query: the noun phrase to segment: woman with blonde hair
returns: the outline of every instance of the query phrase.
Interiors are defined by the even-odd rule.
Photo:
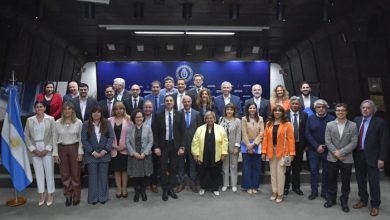
[[[272,90],[270,102],[271,104],[271,109],[273,109],[276,105],[280,105],[285,109],[283,110],[288,111],[290,107],[289,93],[286,88],[282,85],[277,85],[273,91]]]
[[[114,140],[112,144],[111,155],[111,169],[114,173],[116,186],[116,198],[122,198],[120,197],[128,198],[127,186],[128,178],[127,172],[128,154],[128,150],[126,146],[126,137],[127,131],[132,125],[129,114],[127,115],[125,106],[122,102],[118,101],[114,105],[112,109],[112,117],[108,118],[114,132]]]
[[[61,118],[55,122],[54,130],[53,153],[54,161],[58,164],[62,183],[64,187],[64,195],[66,198],[65,206],[69,207],[73,201],[73,205],[78,205],[80,201],[81,187],[80,175],[81,171],[80,163],[83,158],[83,150],[81,140],[81,132],[82,124],[81,120],[77,119],[74,108],[74,105],[68,101],[63,103],[62,108]]]
[[[286,167],[283,163],[283,156],[289,155],[293,159],[295,155],[295,141],[294,136],[293,127],[287,118],[284,108],[280,105],[276,105],[272,110],[272,113],[270,118],[266,125],[263,142],[262,151],[262,160],[266,160],[267,156],[269,160],[270,171],[271,175],[272,195],[269,200],[275,201],[279,203],[283,201],[284,190],[285,180],[285,175]]]

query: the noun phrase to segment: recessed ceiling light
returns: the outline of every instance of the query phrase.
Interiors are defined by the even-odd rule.
[[[139,44],[135,47],[137,47],[137,51],[141,52],[144,51],[144,45],[143,44]]]
[[[100,4],[104,4],[108,5],[110,4],[110,0],[78,0],[76,1],[82,2],[86,2]]]
[[[203,49],[203,45],[201,44],[196,44],[195,46],[195,50],[200,51]]]
[[[173,51],[174,49],[174,45],[172,44],[167,44],[166,47],[168,51]]]
[[[252,49],[252,53],[254,54],[258,54],[259,53],[261,48],[258,46],[253,46]]]
[[[230,52],[232,48],[233,47],[229,45],[225,45],[227,46],[224,46],[224,52]]]
[[[117,50],[116,49],[114,44],[107,44],[107,46],[108,50],[113,51]]]
[[[191,32],[186,32],[186,35],[227,35],[225,36],[235,35],[235,32],[207,32],[197,31],[193,31]]]
[[[184,35],[184,31],[135,31],[134,34],[141,35]]]

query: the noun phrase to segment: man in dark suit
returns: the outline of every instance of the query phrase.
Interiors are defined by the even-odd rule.
[[[241,101],[239,97],[231,94],[232,86],[230,82],[226,81],[224,81],[221,85],[222,95],[215,97],[214,102],[216,106],[216,112],[217,117],[219,117],[223,116],[224,109],[226,104],[230,103],[234,104],[237,110],[237,117],[241,117],[242,115],[242,110]]]
[[[103,117],[107,118],[111,117],[113,107],[116,101],[114,97],[115,96],[115,92],[112,85],[107,85],[105,88],[105,94],[106,98],[98,102],[101,107],[102,107],[102,111]]]
[[[204,81],[204,76],[200,74],[195,74],[193,77],[193,79],[194,87],[190,89],[187,91],[187,95],[189,95],[192,99],[192,107],[193,109],[195,104],[196,106],[196,102],[198,95],[199,97],[199,91],[200,93],[201,89],[204,89],[203,85]]]
[[[118,101],[122,101],[131,97],[131,93],[127,90],[125,88],[125,80],[122,78],[115,78],[113,81],[113,87],[115,91],[115,99]]]
[[[75,107],[75,109],[76,117],[80,119],[81,121],[85,121],[89,119],[91,112],[92,108],[99,104],[98,103],[96,99],[91,97],[88,97],[89,88],[87,84],[85,83],[80,83],[79,88],[79,97],[73,98],[72,101]]]
[[[164,100],[165,106],[164,110],[155,114],[155,120],[153,121],[154,149],[155,154],[160,157],[161,173],[161,184],[163,191],[162,198],[163,202],[168,200],[168,195],[175,199],[179,198],[178,197],[173,189],[176,184],[177,167],[178,163],[178,157],[184,155],[185,149],[184,135],[185,127],[185,122],[183,114],[173,108],[174,104],[174,99],[172,95],[167,95]]]
[[[252,90],[253,98],[252,98],[245,100],[245,105],[244,103],[245,108],[243,109],[247,109],[247,105],[254,102],[257,106],[257,111],[259,115],[263,117],[264,122],[266,122],[270,113],[271,109],[269,100],[265,99],[261,97],[262,93],[262,89],[261,85],[257,84],[256,84],[252,86]],[[246,112],[243,114],[246,115]]]
[[[302,94],[301,93],[300,99],[301,97],[301,109],[304,111],[310,116],[314,114],[315,114],[314,102],[319,99],[317,98],[319,97],[313,96],[311,94],[311,88],[309,83],[304,81],[301,84],[300,90]]]
[[[186,180],[189,176],[189,180],[190,186],[192,191],[196,193],[198,192],[197,181],[196,163],[193,157],[191,152],[191,148],[192,140],[196,130],[199,126],[203,124],[203,121],[199,112],[191,108],[192,102],[191,97],[187,95],[182,98],[184,108],[181,111],[185,117],[186,127],[184,135],[185,143],[185,152],[183,156],[179,158],[179,172],[178,179],[179,185],[176,189],[176,192],[180,192],[185,188]]]
[[[73,80],[72,80],[68,82],[68,85],[67,94],[63,96],[63,103],[67,102],[65,101],[70,101],[74,98],[79,96],[79,89],[78,82]]]
[[[133,86],[132,84],[131,91],[132,95],[131,98],[123,100],[124,106],[125,104],[126,111],[128,115],[131,115],[134,110],[137,109],[141,109],[142,111],[143,106],[144,98],[138,95],[141,93],[140,85],[135,84]]]
[[[375,116],[376,110],[377,110],[375,104],[372,100],[364,100],[360,106],[362,116],[356,117],[354,120],[357,126],[358,140],[358,145],[356,150],[354,153],[354,159],[357,183],[358,183],[358,194],[360,198],[359,202],[353,205],[353,208],[358,209],[367,206],[369,197],[371,197],[371,205],[370,216],[377,216],[379,213],[379,207],[381,202],[380,195],[380,169],[383,169],[384,163],[387,159],[389,143],[388,128],[385,121],[381,118]],[[369,182],[370,194],[367,191],[367,177]]]
[[[297,95],[290,98],[290,109],[287,113],[288,120],[292,123],[294,131],[295,144],[295,148],[296,156],[292,162],[291,166],[287,167],[286,170],[285,177],[286,177],[284,189],[284,195],[289,194],[291,170],[292,172],[292,190],[297,194],[301,196],[304,194],[300,188],[300,174],[302,166],[303,153],[306,145],[305,136],[305,128],[308,115],[300,109],[301,104],[300,103],[300,99]]]
[[[154,112],[158,112],[164,109],[164,95],[161,95],[160,93],[161,85],[159,81],[156,80],[151,83],[152,91],[152,93],[145,96],[144,98],[145,102],[146,100],[150,100],[153,104],[154,110]]]
[[[186,86],[186,84],[185,79],[178,79],[177,82],[177,93],[176,93],[173,95],[175,102],[174,108],[180,111],[184,108],[182,101],[183,98],[186,94],[186,90],[185,92]]]

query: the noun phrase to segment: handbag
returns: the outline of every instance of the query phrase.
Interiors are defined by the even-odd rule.
[[[284,138],[284,153],[285,153],[282,158],[282,161],[281,166],[291,166],[292,159],[291,158],[288,151],[287,153],[286,150],[286,132],[287,128],[285,129]]]

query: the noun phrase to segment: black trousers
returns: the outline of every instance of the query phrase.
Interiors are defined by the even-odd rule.
[[[163,190],[169,190],[173,189],[176,185],[176,176],[178,172],[178,149],[175,148],[174,143],[173,141],[166,141],[166,145],[164,149],[161,149],[161,155],[160,162],[161,174],[160,172],[161,178],[161,185]]]
[[[152,154],[153,170],[153,174],[149,177],[149,181],[150,185],[158,185],[158,178],[160,175],[159,170],[160,172],[160,158],[156,155],[153,152]]]
[[[210,166],[200,165],[200,184],[202,189],[210,189],[213,191],[217,191],[219,190],[219,186],[222,181],[222,161],[217,161],[213,167]]]
[[[327,200],[332,202],[336,202],[338,187],[338,177],[340,172],[341,181],[342,185],[341,188],[341,195],[340,197],[341,205],[347,205],[350,191],[350,182],[352,170],[352,163],[342,163],[344,162],[337,160],[339,161],[333,162],[328,161],[328,183]]]
[[[371,207],[375,208],[379,208],[381,202],[380,195],[380,174],[379,170],[377,166],[373,167],[367,165],[364,152],[363,150],[359,150],[354,152],[354,160],[355,164],[356,176],[358,187],[358,193],[361,202],[367,204],[368,202],[369,196],[371,197]],[[367,193],[367,177],[368,179],[370,195]]]
[[[295,142],[295,148],[296,154],[294,159],[291,164],[291,166],[286,167],[285,178],[285,184],[284,188],[289,190],[290,186],[290,180],[292,180],[292,189],[300,189],[301,182],[300,181],[300,173],[302,169],[302,162],[303,158],[304,148],[303,144],[299,142]]]

